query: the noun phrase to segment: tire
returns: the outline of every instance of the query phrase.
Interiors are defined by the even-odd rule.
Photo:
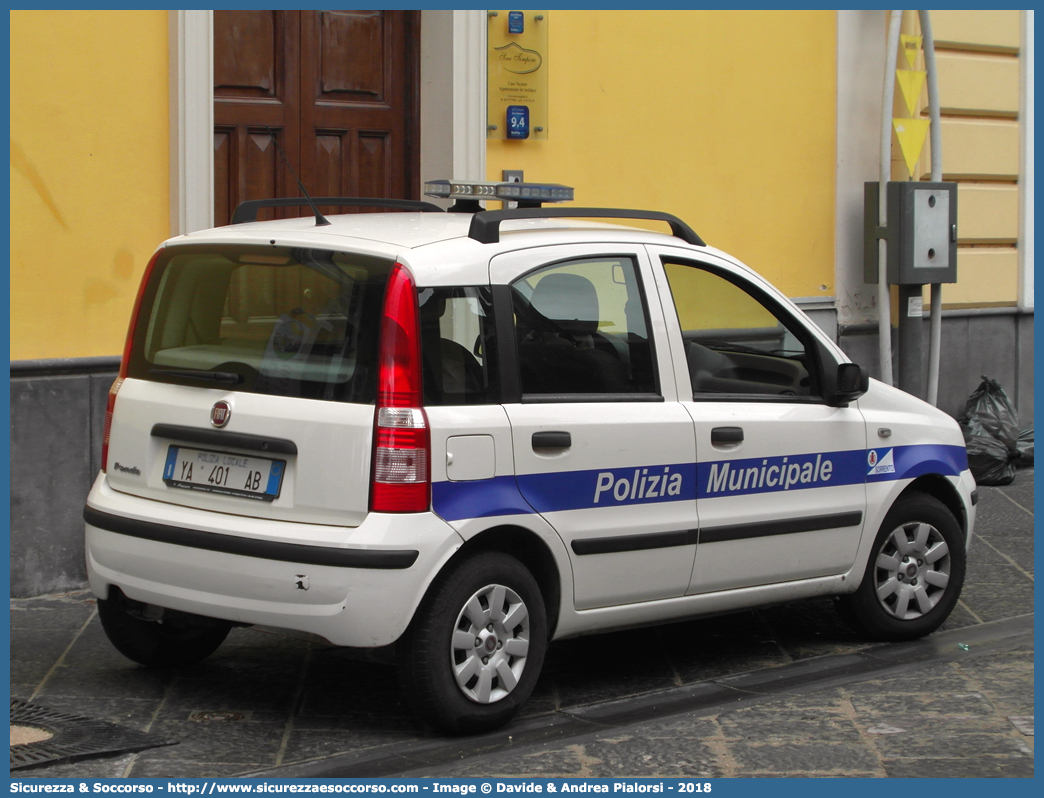
[[[889,511],[876,537],[861,584],[855,593],[838,597],[837,606],[842,619],[857,631],[872,639],[898,641],[917,639],[934,631],[948,618],[959,597],[965,577],[966,555],[964,536],[953,514],[936,498],[920,493],[912,493],[899,498]]]
[[[106,600],[99,599],[97,603],[99,616],[103,630],[110,641],[119,652],[133,661],[150,668],[179,668],[194,664],[211,655],[222,643],[231,629],[231,623],[179,613],[160,621],[145,620],[128,613],[119,594]]]
[[[402,690],[415,711],[439,729],[454,734],[479,732],[497,728],[512,718],[532,692],[540,673],[547,647],[547,623],[543,599],[535,579],[517,559],[501,553],[487,552],[465,559],[441,575],[433,585],[397,648],[399,677]]]

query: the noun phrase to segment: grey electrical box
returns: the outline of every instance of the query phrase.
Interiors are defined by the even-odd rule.
[[[956,282],[957,236],[957,184],[950,182],[911,182],[887,182],[887,227],[882,229],[878,225],[879,182],[864,183],[864,280],[868,283],[878,283],[878,238],[887,239],[887,280],[889,284],[912,285]]]

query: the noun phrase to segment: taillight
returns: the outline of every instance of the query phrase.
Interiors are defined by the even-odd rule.
[[[121,367],[120,374],[114,382],[109,391],[107,399],[107,403],[105,415],[101,448],[101,468],[102,472],[107,472],[107,466],[108,452],[113,412],[118,391],[124,380],[124,370],[122,362]]]
[[[422,381],[419,316],[416,287],[409,271],[401,264],[395,264],[390,275],[385,296],[380,331],[377,402],[375,418],[373,469],[370,507],[372,511],[393,513],[422,512],[428,510],[430,491],[430,436],[426,416],[422,408]]]
[[[161,247],[152,257],[147,265],[142,278],[133,308],[130,320],[119,372],[108,394],[101,450],[101,472],[107,472],[107,465],[109,444],[113,413],[118,392],[127,375],[128,367],[133,345],[138,317],[140,310],[143,296],[155,264],[163,249]]]

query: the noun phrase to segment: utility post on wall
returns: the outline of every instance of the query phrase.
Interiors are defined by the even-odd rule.
[[[887,225],[878,225],[879,183],[864,183],[864,281],[875,284],[878,279],[878,238],[887,240],[887,283],[898,287],[899,299],[898,337],[898,388],[925,399],[923,374],[924,360],[922,354],[922,293],[924,284],[956,283],[957,235],[957,183],[892,180],[886,187]]]
[[[937,332],[941,310],[940,284],[956,282],[957,230],[957,183],[942,182],[937,87],[935,80],[934,52],[927,12],[921,12],[922,31],[927,36],[926,69],[917,69],[924,36],[903,34],[898,37],[906,62],[895,70],[895,82],[899,86],[908,115],[890,120],[911,182],[864,183],[864,281],[878,284],[882,279],[898,288],[898,388],[925,399],[922,329],[924,285],[932,284],[932,360],[937,372],[939,342]],[[931,182],[917,180],[917,166],[930,126],[932,135],[932,159]],[[920,117],[919,100],[929,73],[930,120]],[[928,400],[935,404],[937,373],[929,374]],[[898,21],[893,18],[893,33],[888,48],[894,47]],[[877,242],[886,241],[884,263]],[[882,174],[886,173],[885,150],[882,146]],[[887,306],[881,306],[878,312],[887,314]]]

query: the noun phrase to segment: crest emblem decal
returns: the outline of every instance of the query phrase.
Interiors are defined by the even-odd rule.
[[[881,450],[870,450],[867,462],[870,468],[866,476],[876,476],[886,474],[892,474],[896,473],[893,448]]]

